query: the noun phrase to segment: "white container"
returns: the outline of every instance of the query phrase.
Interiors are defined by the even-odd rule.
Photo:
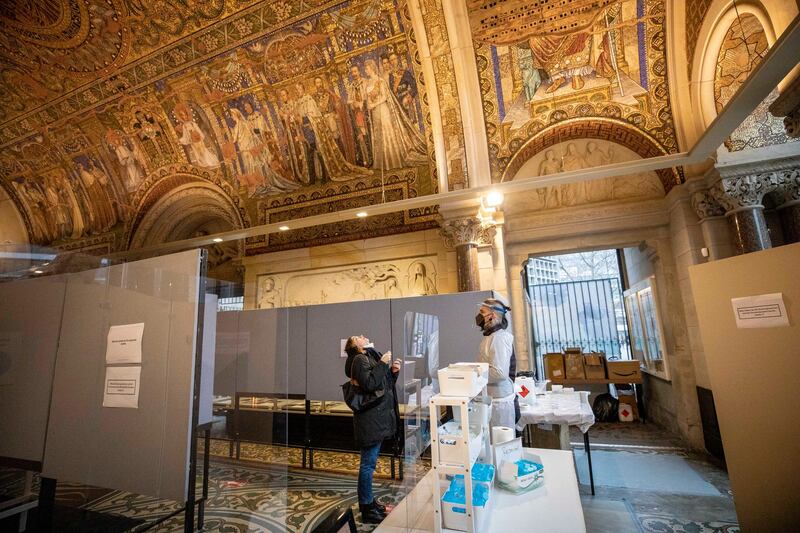
[[[438,375],[440,394],[447,396],[460,396],[471,397],[475,396],[481,392],[488,382],[488,364],[484,363],[455,363],[446,368],[438,370]]]
[[[458,502],[447,501],[449,492],[442,497],[442,512],[444,528],[460,531],[468,531],[468,522],[467,511],[468,507],[464,504],[465,500]],[[491,505],[493,500],[492,495],[491,484],[486,493],[486,498],[482,505],[473,505],[472,510],[475,514],[476,533],[485,531],[488,518],[491,512]],[[478,484],[473,484],[473,491],[477,490]]]
[[[515,381],[515,389],[520,405],[534,405],[536,402],[536,384],[534,379],[529,377],[517,377]]]
[[[517,462],[522,460],[543,465],[541,457],[522,447],[520,437],[511,441],[494,446],[495,464],[497,471],[497,485],[513,493],[519,493],[536,489],[544,484],[544,467],[528,473],[520,474],[520,468]]]
[[[438,428],[438,434],[437,438],[439,450],[439,462],[448,464],[459,465],[463,465],[463,458],[467,456],[464,449],[468,447],[470,465],[476,461],[482,450],[483,438],[483,433],[482,428],[474,426],[470,427],[468,443],[464,443],[461,433],[460,424],[456,421],[449,421]]]

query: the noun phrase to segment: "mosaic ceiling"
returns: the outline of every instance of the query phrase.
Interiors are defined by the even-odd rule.
[[[233,227],[255,225],[435,192],[428,109],[408,15],[391,0],[264,2],[222,0],[198,2],[118,0],[63,0],[59,3],[19,0],[0,9],[4,39],[1,46],[4,78],[0,99],[4,121],[0,131],[0,168],[7,191],[20,203],[32,240],[70,248],[117,250],[148,240],[136,234],[158,202],[178,189],[200,185],[231,201],[218,207]],[[435,213],[415,210],[364,222],[293,231],[248,243],[249,251],[270,250],[430,227]]]
[[[590,138],[618,142],[644,158],[677,152],[677,143],[669,98],[666,67],[664,0],[573,0],[567,4],[557,0],[469,0],[470,19],[477,56],[489,148],[492,179],[498,181],[511,179],[527,160],[544,149],[571,139]],[[550,173],[594,166],[584,158],[574,158],[565,153],[558,153]],[[666,191],[680,181],[677,172],[670,169],[658,172]]]

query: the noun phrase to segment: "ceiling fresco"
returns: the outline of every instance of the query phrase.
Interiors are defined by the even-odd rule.
[[[93,65],[120,62],[114,82],[98,79],[3,129],[3,139],[11,139],[23,131],[28,134],[0,148],[0,168],[7,191],[20,203],[33,241],[74,248],[125,249],[136,240],[137,226],[167,188],[203,182],[230,197],[235,214],[226,217],[246,226],[273,222],[436,192],[429,110],[408,13],[391,0],[267,2],[246,9],[247,2],[203,2],[205,17],[165,19],[172,2],[120,2],[118,28],[124,42],[118,54],[107,40]],[[93,23],[84,31],[79,18],[97,13],[91,0],[48,7],[50,3],[18,0],[21,11],[0,10],[4,25],[17,28],[36,21],[42,29],[28,59],[56,61],[57,55],[43,38],[80,40],[100,29]],[[361,221],[287,232],[247,243],[250,253],[430,227],[436,213],[420,210]],[[239,13],[181,40],[177,38],[238,7]],[[53,81],[79,75],[62,62],[65,72],[48,71]],[[104,21],[114,20],[115,1],[104,1]],[[163,33],[174,41],[165,45],[154,36]],[[74,16],[70,25],[61,20],[69,9]],[[147,23],[133,16],[156,13]],[[19,84],[4,83],[4,87],[26,92]],[[160,46],[156,54],[144,55],[150,49]],[[155,33],[148,41],[148,23]],[[74,64],[86,65],[89,55]]]
[[[664,0],[574,0],[568,4],[554,0],[469,0],[470,20],[476,52],[487,131],[492,180],[512,179],[525,161],[542,150],[568,140],[586,137],[617,142],[644,158],[678,151],[668,92],[665,50],[665,15]],[[679,182],[678,171],[667,169],[658,173],[666,190]],[[564,163],[564,153],[554,161],[553,171],[576,170],[573,159]]]

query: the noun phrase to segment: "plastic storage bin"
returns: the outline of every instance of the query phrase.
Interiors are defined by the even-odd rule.
[[[439,427],[438,437],[439,457],[439,462],[456,465],[463,464],[463,458],[466,457],[464,447],[468,446],[469,452],[470,464],[474,463],[482,451],[483,437],[483,432],[481,426],[470,426],[468,444],[464,444],[459,422],[455,421],[450,421]]]
[[[438,370],[438,374],[440,393],[445,396],[457,396],[472,397],[478,395],[488,382],[488,364],[484,363],[455,363],[446,368]]]
[[[443,524],[445,528],[461,531],[468,531],[467,518],[466,497],[463,476],[458,476],[452,480],[448,490],[442,498],[442,506]],[[492,499],[491,485],[480,483],[473,483],[472,500],[475,516],[476,532],[485,531],[485,526],[489,516]]]

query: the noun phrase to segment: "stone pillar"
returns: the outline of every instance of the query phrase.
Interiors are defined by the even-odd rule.
[[[776,172],[765,173],[731,177],[724,177],[711,187],[710,193],[713,197],[725,210],[725,215],[728,219],[737,249],[737,254],[751,253],[772,247],[762,203],[764,195],[775,190],[778,184]]]
[[[714,198],[707,188],[693,192],[691,196],[691,204],[699,220],[704,242],[708,253],[708,260],[712,261],[732,256],[734,252],[731,241],[731,233],[725,215],[725,210]]]
[[[781,205],[778,210],[780,216],[785,240],[787,244],[800,242],[800,199]]]
[[[481,289],[477,249],[479,245],[491,245],[495,232],[495,223],[486,221],[478,216],[463,217],[443,220],[441,224],[441,233],[447,247],[454,247],[456,251],[458,283],[458,292],[476,291]]]
[[[781,172],[779,179],[779,190],[783,199],[783,203],[778,207],[778,211],[783,229],[784,239],[787,244],[800,242],[800,169]]]

